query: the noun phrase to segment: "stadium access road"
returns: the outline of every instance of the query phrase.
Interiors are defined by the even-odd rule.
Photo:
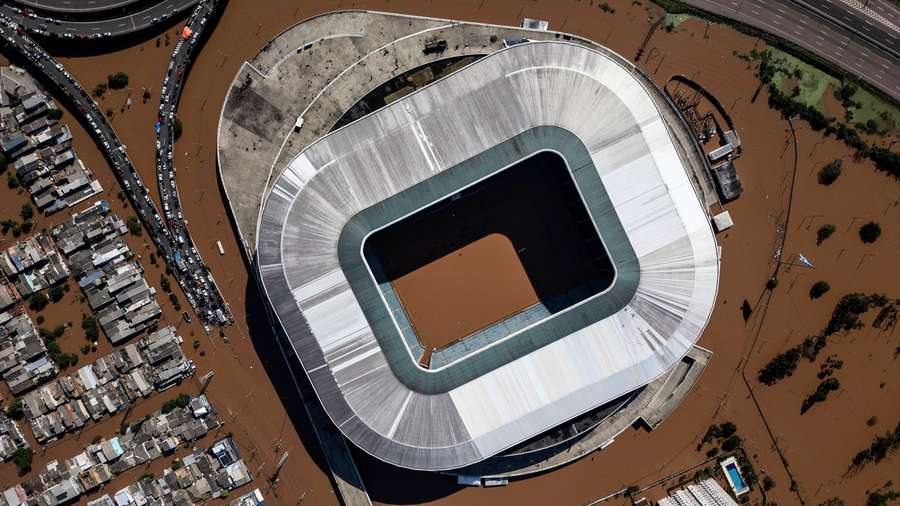
[[[198,0],[163,0],[158,3],[138,12],[108,19],[87,21],[67,20],[38,15],[28,9],[4,3],[0,5],[0,13],[23,27],[30,33],[67,39],[95,39],[125,35],[142,30],[165,20],[195,5]]]
[[[76,109],[85,125],[112,166],[122,184],[123,191],[128,195],[134,207],[163,257],[171,265],[176,266],[175,260],[180,252],[191,245],[188,241],[180,242],[166,227],[147,189],[143,184],[123,145],[96,103],[82,86],[58,63],[37,44],[14,22],[0,14],[0,36],[4,45],[30,64],[33,71],[42,75],[56,86]],[[197,256],[198,261],[187,264],[185,269],[173,266],[173,273],[201,320],[207,325],[216,321],[230,320],[230,313],[207,268]],[[204,294],[200,286],[212,286]]]
[[[869,43],[857,29],[860,24],[867,26],[862,21],[839,25],[826,18],[824,13],[815,14],[799,3],[790,0],[685,0],[687,4],[718,15],[732,19],[790,41],[810,51],[856,75],[895,99],[900,100],[900,69],[895,58],[881,47]],[[817,8],[822,2],[816,2]]]

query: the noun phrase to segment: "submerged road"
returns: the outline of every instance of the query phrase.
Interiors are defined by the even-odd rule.
[[[6,48],[26,61],[36,75],[41,75],[61,92],[74,108],[73,113],[79,118],[104,154],[118,177],[125,192],[154,242],[172,269],[174,276],[188,297],[190,303],[209,331],[209,324],[232,322],[231,314],[208,269],[197,254],[195,262],[177,262],[193,245],[185,229],[181,237],[176,237],[165,224],[148,191],[142,182],[117,135],[97,104],[75,78],[39,46],[14,22],[0,14],[0,40]]]
[[[810,2],[795,0],[684,0],[691,6],[735,20],[792,42],[816,54],[868,82],[896,100],[900,100],[900,59],[891,52],[900,47],[898,43],[898,33],[890,28],[891,23],[886,24],[878,22],[879,16],[866,16],[865,11],[851,7],[855,0],[833,0]],[[880,17],[887,20],[894,15],[888,5],[880,5],[884,0],[872,0],[869,4],[878,4],[878,9],[887,14]],[[872,39],[880,39],[880,44],[872,43]]]

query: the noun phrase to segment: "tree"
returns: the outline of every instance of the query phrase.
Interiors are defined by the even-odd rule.
[[[34,311],[40,312],[48,305],[49,301],[47,297],[42,293],[33,293],[29,298],[29,308]]]
[[[721,447],[723,452],[728,452],[732,451],[736,449],[741,445],[742,441],[740,437],[734,434],[725,439],[722,443]]]
[[[173,121],[172,127],[174,139],[176,142],[181,137],[183,130],[183,126],[179,117],[175,117]]]
[[[123,72],[117,72],[117,73],[108,75],[107,84],[110,89],[122,89],[128,86],[129,78],[127,74]]]
[[[811,299],[817,299],[819,298],[830,290],[830,285],[825,281],[818,281],[814,283],[810,289],[809,295]]]
[[[768,491],[775,487],[775,481],[771,476],[767,475],[763,478],[762,486],[763,485],[763,490]]]
[[[817,232],[817,245],[819,245],[825,240],[829,238],[836,230],[836,226],[833,224],[827,224],[820,227]]]
[[[801,351],[798,347],[794,347],[774,357],[758,374],[758,380],[762,383],[770,386],[784,378],[792,375],[798,364],[801,357]]]
[[[95,318],[91,315],[83,314],[81,327],[85,332],[87,339],[91,341],[96,341],[99,336],[99,330],[97,322]]]
[[[127,220],[127,224],[129,231],[132,235],[139,236],[142,234],[142,229],[139,219],[134,215],[130,215]]]
[[[53,120],[58,120],[62,118],[63,114],[62,110],[57,109],[53,109],[49,110],[46,115],[48,119]]]
[[[774,290],[778,285],[778,279],[774,277],[772,277],[767,280],[765,287],[769,290]]]
[[[15,174],[11,173],[7,175],[7,180],[8,188],[13,189],[15,189],[19,187],[19,182]]]
[[[166,292],[170,292],[171,290],[171,285],[169,279],[169,278],[164,275],[161,275],[160,279],[160,283],[162,290]]]
[[[859,236],[863,243],[872,243],[876,241],[880,236],[882,231],[880,225],[875,222],[869,222],[861,227],[859,230]]]
[[[837,378],[832,377],[826,379],[819,384],[815,391],[804,400],[802,404],[800,413],[803,414],[808,411],[811,407],[817,403],[825,401],[829,393],[840,388],[840,384]]]
[[[24,416],[23,401],[20,397],[16,397],[10,404],[10,405],[7,409],[7,416],[14,420],[21,420]]]
[[[29,448],[18,448],[12,454],[12,459],[16,466],[20,476],[30,472],[33,458],[33,451]]]
[[[818,182],[823,185],[827,186],[832,184],[841,174],[843,161],[841,159],[837,159],[832,162],[824,166],[818,173]]]
[[[107,90],[107,85],[103,83],[101,83],[96,85],[93,91],[94,96],[97,97],[102,97],[103,95]]]
[[[9,161],[3,153],[0,153],[0,172],[4,171],[7,169]]]
[[[59,302],[63,298],[65,294],[65,290],[62,285],[58,285],[52,287],[49,291],[49,297],[52,302]]]

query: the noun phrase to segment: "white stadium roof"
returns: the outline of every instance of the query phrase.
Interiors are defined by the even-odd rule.
[[[711,313],[717,291],[719,268],[716,245],[708,216],[692,186],[664,119],[656,90],[649,90],[628,62],[615,55],[560,41],[519,44],[491,55],[314,142],[291,161],[265,197],[258,227],[256,260],[263,287],[324,408],[346,437],[373,456],[403,467],[428,470],[454,469],[478,462],[652,381],[675,365],[697,341]],[[611,289],[442,368],[426,370],[415,363],[361,257],[360,243],[371,230],[448,194],[485,170],[495,171],[516,160],[548,148],[562,153],[587,203],[618,273]],[[589,324],[573,326],[576,317]]]

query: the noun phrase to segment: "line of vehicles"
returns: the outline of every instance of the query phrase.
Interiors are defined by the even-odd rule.
[[[51,37],[67,39],[98,39],[128,34],[138,31],[165,20],[193,6],[199,0],[160,0],[154,4],[140,11],[107,19],[93,20],[76,20],[62,19],[41,14],[26,7],[21,7],[4,2],[0,4],[0,14],[15,22],[30,33]]]
[[[77,109],[89,131],[112,165],[134,207],[160,252],[172,269],[174,276],[183,289],[191,305],[209,332],[209,325],[233,323],[232,316],[208,269],[200,257],[187,231],[183,218],[174,224],[160,214],[128,156],[125,146],[121,143],[99,107],[86,90],[58,63],[27,35],[21,25],[0,13],[0,36],[5,45],[18,53],[58,88]],[[171,141],[167,146],[166,160],[171,163]],[[214,4],[206,6],[211,10]]]

